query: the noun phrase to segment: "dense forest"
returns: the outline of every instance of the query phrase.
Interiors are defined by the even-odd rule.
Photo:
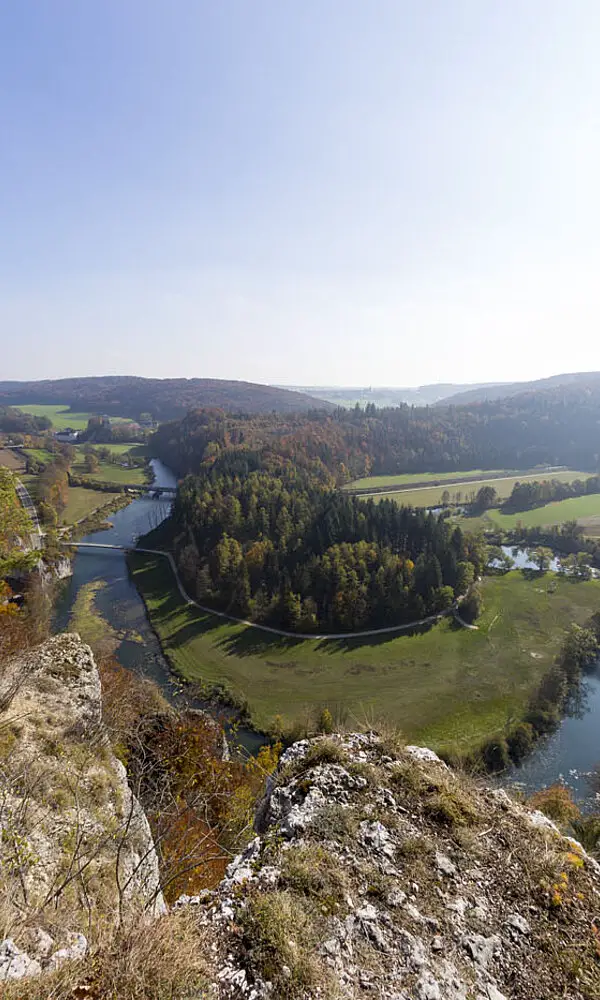
[[[172,523],[179,566],[186,583],[201,601],[213,603],[237,615],[276,624],[293,631],[308,632],[323,628],[334,631],[353,630],[412,621],[450,607],[455,597],[465,593],[485,561],[482,547],[434,516],[389,502],[376,503],[345,495],[282,463],[278,470],[255,470],[244,476],[223,474],[214,470],[184,480],[174,506]]]
[[[230,418],[221,413],[205,411],[190,414],[183,422],[158,429],[153,446],[164,460],[182,471],[195,470],[181,483],[170,524],[177,558],[185,582],[201,601],[228,609],[232,613],[302,632],[354,630],[412,621],[450,607],[456,596],[465,594],[484,563],[483,546],[434,516],[389,502],[375,503],[347,495],[335,489],[339,478],[349,475],[343,468],[345,423],[339,419],[263,417]]]
[[[323,467],[338,484],[369,474],[502,468],[523,469],[541,465],[565,465],[592,473],[598,470],[600,454],[600,385],[583,390],[576,386],[563,386],[541,393],[528,393],[508,399],[469,406],[374,408],[340,409],[331,414],[316,410],[307,414],[259,414],[252,417],[229,415],[216,411],[194,411],[181,421],[162,426],[154,438],[156,453],[182,475],[212,465],[217,458],[241,468],[255,468],[272,454],[286,457],[304,469]]]
[[[214,379],[156,379],[127,376],[106,376],[102,377],[74,378],[36,382],[0,382],[0,404],[8,405],[12,402],[46,404],[66,404],[76,411],[123,416],[137,420],[144,414],[148,414],[158,421],[170,420],[182,416],[190,409],[196,407],[218,407],[228,411],[250,413],[278,411],[283,413],[308,411],[312,406],[332,410],[332,404],[305,394],[271,386],[245,382]]]

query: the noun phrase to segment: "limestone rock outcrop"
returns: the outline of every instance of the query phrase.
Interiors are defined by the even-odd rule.
[[[561,835],[553,824],[513,801],[504,791],[480,787],[452,771],[427,748],[390,746],[373,733],[302,740],[284,754],[257,813],[258,835],[230,866],[219,891],[181,899],[178,906],[192,907],[213,938],[215,997],[241,1000],[330,998],[399,1000],[584,1000],[600,994],[600,868],[578,843]]]
[[[0,946],[0,979],[35,974],[86,954],[86,931],[91,913],[95,924],[110,927],[142,912],[154,917],[164,911],[157,860],[148,821],[128,783],[125,767],[115,756],[102,723],[102,700],[99,674],[90,648],[75,634],[58,635],[9,666],[0,679],[1,712],[0,717],[0,912],[5,939]]]

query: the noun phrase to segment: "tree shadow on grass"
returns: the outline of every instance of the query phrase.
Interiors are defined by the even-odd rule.
[[[398,638],[419,635],[428,631],[433,625],[424,625],[400,632],[392,632],[369,636],[355,636],[351,634],[343,638],[317,638],[313,640],[272,635],[253,628],[247,627],[237,634],[225,636],[216,644],[229,655],[243,656],[279,656],[292,653],[298,648],[309,642],[316,642],[315,655],[353,653],[366,647],[381,646]]]
[[[424,624],[426,625],[415,626],[409,629],[394,631],[368,636],[349,635],[343,638],[335,639],[322,638],[318,643],[317,652],[330,654],[337,653],[351,653],[366,647],[378,647],[394,641],[400,638],[406,638],[424,634],[430,631],[437,623]]]
[[[291,652],[307,640],[292,637],[276,636],[251,627],[247,627],[235,634],[222,637],[216,644],[227,654],[243,657],[248,656],[266,656],[270,654],[277,656]]]

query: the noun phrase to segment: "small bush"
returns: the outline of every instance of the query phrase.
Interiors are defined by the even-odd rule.
[[[314,767],[325,764],[345,764],[348,759],[344,750],[335,740],[324,738],[313,742],[305,756],[295,761],[290,762],[278,775],[278,783],[283,784],[292,778],[305,772]]]
[[[459,785],[453,786],[444,786],[426,800],[424,804],[424,811],[426,815],[436,822],[449,827],[459,827],[472,825],[478,822],[479,816],[470,799],[462,790]]]
[[[539,810],[558,824],[567,825],[580,818],[580,810],[573,801],[569,789],[561,784],[555,784],[536,793],[528,800],[528,804],[531,808]]]
[[[481,752],[482,760],[486,770],[493,773],[501,772],[510,766],[510,756],[507,742],[504,736],[490,741],[482,747]]]
[[[524,759],[531,749],[535,741],[535,735],[533,727],[530,723],[524,722],[517,725],[507,740],[508,750],[510,756],[513,762],[518,763]]]

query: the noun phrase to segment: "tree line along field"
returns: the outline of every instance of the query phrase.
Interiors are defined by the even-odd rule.
[[[579,497],[572,497],[528,510],[506,513],[497,508],[492,508],[478,517],[462,517],[457,520],[462,527],[470,530],[499,528],[509,530],[519,526],[527,528],[551,526],[574,520],[582,526],[587,534],[594,535],[600,534],[600,494],[592,494]]]
[[[386,719],[397,725],[408,740],[421,742],[437,750],[466,755],[519,719],[558,651],[564,629],[574,621],[583,624],[600,605],[600,581],[574,582],[551,575],[528,581],[518,572],[483,579],[484,611],[477,630],[462,629],[449,618],[419,634],[333,640],[308,640],[273,637],[255,628],[229,622],[182,602],[165,560],[133,552],[129,564],[163,648],[174,670],[187,680],[209,686],[221,685],[247,703],[253,725],[267,730],[279,714],[288,725],[306,719],[310,713],[328,706],[335,718],[345,723],[372,723]]]
[[[110,494],[80,487],[69,486],[66,506],[61,516],[61,522],[67,525],[71,525],[108,505],[112,498]],[[38,477],[24,473],[19,473],[19,477],[28,490],[35,502],[37,498],[37,487]]]
[[[584,479],[590,474],[572,470],[553,473],[532,473],[493,478],[483,479],[466,483],[460,480],[447,480],[443,485],[413,489],[404,489],[394,492],[373,494],[373,500],[392,499],[400,505],[418,507],[435,507],[442,504],[445,492],[449,493],[451,502],[463,502],[467,500],[470,494],[474,494],[483,487],[489,485],[495,489],[499,498],[504,499],[510,496],[515,483],[522,482],[528,479],[537,480],[550,477],[563,482],[571,482],[577,479]]]
[[[52,405],[34,404],[21,404],[15,403],[13,407],[33,416],[45,417],[50,420],[54,429],[60,431],[69,427],[75,430],[85,430],[92,413],[81,413],[69,412],[69,408],[63,404]]]
[[[76,457],[71,467],[72,472],[76,475],[100,482],[107,482],[119,485],[129,484],[140,485],[146,483],[145,470],[141,467],[126,468],[112,462],[100,462],[96,471],[87,473],[84,463],[85,454],[81,447],[76,447]],[[138,457],[145,454],[145,446],[132,444],[104,444],[99,447],[107,448],[116,456],[122,456],[133,450]],[[43,449],[35,449],[23,449],[23,453],[43,464],[51,462],[53,458],[52,453]]]
[[[33,416],[46,417],[51,421],[53,429],[59,431],[69,428],[76,430],[85,430],[91,417],[97,415],[90,412],[71,412],[66,404],[30,404],[10,403],[11,406]],[[120,422],[126,419],[118,417],[111,417],[112,422]]]

